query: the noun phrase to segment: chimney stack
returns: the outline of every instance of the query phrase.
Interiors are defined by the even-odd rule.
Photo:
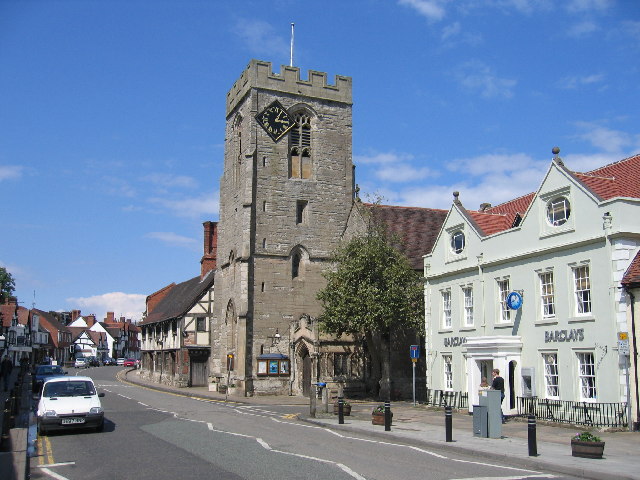
[[[107,316],[105,320],[105,323],[114,323],[115,319],[114,314],[114,312],[107,312]]]
[[[90,314],[85,317],[85,320],[89,328],[91,328],[96,322],[96,318],[95,314]]]
[[[218,222],[207,221],[203,222],[204,232],[204,244],[203,255],[201,261],[201,279],[209,272],[216,269],[217,241],[217,228]]]
[[[77,318],[81,316],[81,310],[72,310],[71,313],[71,322],[74,322]]]

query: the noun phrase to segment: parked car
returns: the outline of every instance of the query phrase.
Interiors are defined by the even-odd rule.
[[[103,392],[98,394],[94,382],[90,377],[80,376],[56,377],[45,381],[37,409],[37,424],[39,435],[44,435],[50,431],[77,428],[93,428],[97,431],[101,431],[104,427],[104,411],[101,404],[100,398],[105,396]]]
[[[86,358],[84,357],[78,357],[75,359],[74,366],[76,368],[87,368],[89,365]]]
[[[116,360],[111,357],[106,357],[103,362],[105,366],[106,365],[116,365]]]
[[[91,366],[101,366],[101,364],[97,357],[93,356],[89,356],[91,357],[87,357],[87,359],[90,367]]]
[[[35,371],[32,377],[32,390],[35,394],[40,392],[45,381],[51,378],[58,376],[65,376],[68,372],[64,371],[61,366],[45,364],[37,366]]]
[[[135,367],[136,365],[136,360],[134,359],[127,359],[123,362],[123,366],[128,367]]]
[[[124,358],[118,358],[116,362],[118,366],[120,366],[124,365],[124,363],[126,359]]]

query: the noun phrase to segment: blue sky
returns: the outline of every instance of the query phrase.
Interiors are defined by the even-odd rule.
[[[583,172],[640,152],[640,2],[633,0],[466,0],[180,1],[0,0],[0,205],[1,211],[0,262],[16,279],[16,292],[22,305],[47,310],[79,309],[102,318],[107,310],[135,319],[140,318],[146,296],[172,282],[180,282],[198,275],[202,248],[202,221],[218,219],[218,197],[223,151],[226,94],[252,57],[272,62],[275,72],[290,61],[290,22],[295,22],[295,63],[306,80],[308,69],[353,77],[353,151],[361,193],[383,195],[385,203],[449,209],[454,189],[467,209],[477,209],[481,202],[499,203],[536,190],[557,145],[567,166]]]

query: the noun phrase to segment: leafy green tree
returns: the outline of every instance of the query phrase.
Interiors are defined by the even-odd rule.
[[[324,273],[328,285],[317,294],[324,308],[319,320],[322,330],[339,337],[347,333],[357,338],[365,338],[372,363],[372,375],[381,380],[379,395],[383,400],[389,398],[391,386],[390,357],[392,334],[401,331],[412,330],[421,335],[424,331],[424,294],[422,278],[410,265],[406,257],[400,250],[398,240],[388,235],[384,225],[369,214],[367,227],[362,235],[353,238],[345,243],[333,253],[335,268]],[[376,209],[374,205],[369,211]]]
[[[11,274],[4,267],[0,267],[0,303],[7,303],[8,299],[11,297],[15,289],[15,282]]]

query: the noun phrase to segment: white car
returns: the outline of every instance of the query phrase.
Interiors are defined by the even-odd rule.
[[[82,357],[79,357],[75,359],[74,367],[77,368],[85,368],[89,366],[89,365],[86,358]]]
[[[117,366],[123,366],[126,360],[125,358],[117,358],[116,362]]]
[[[99,398],[104,397],[104,393],[98,393],[92,378],[83,376],[73,376],[71,377],[58,377],[47,380],[44,384],[41,397],[38,403],[37,412],[37,424],[40,435],[44,435],[51,430],[60,430],[76,428],[92,428],[98,431],[102,431],[104,427],[104,411]]]

